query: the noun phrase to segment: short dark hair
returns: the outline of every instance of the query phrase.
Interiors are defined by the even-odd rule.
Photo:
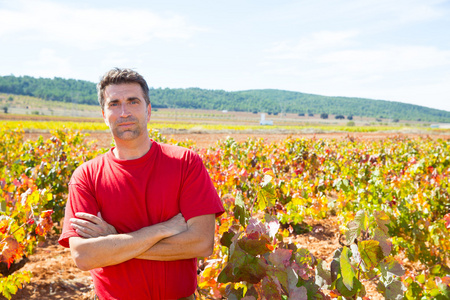
[[[137,83],[141,86],[144,96],[147,105],[150,105],[149,88],[145,80],[142,75],[133,70],[126,68],[114,68],[104,74],[100,81],[97,85],[98,99],[100,105],[103,111],[105,103],[104,92],[107,86],[117,84]]]

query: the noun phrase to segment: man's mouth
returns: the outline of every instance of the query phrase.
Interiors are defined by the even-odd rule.
[[[122,122],[124,123],[119,123],[118,126],[129,126],[134,125],[134,122]]]
[[[138,121],[133,118],[128,118],[124,119],[121,119],[117,120],[116,124],[118,125],[116,126],[125,127],[130,126],[136,124],[134,123],[138,123],[136,122]]]

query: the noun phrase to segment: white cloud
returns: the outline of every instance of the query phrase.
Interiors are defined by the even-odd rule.
[[[101,46],[134,46],[143,44],[152,39],[188,39],[201,29],[191,24],[181,15],[174,14],[162,16],[147,10],[130,9],[92,8],[81,8],[49,1],[37,1],[25,0],[17,2],[21,5],[11,6],[7,8],[0,9],[0,37],[13,37],[17,39],[22,39],[39,41],[56,42],[83,49],[94,49]]]
[[[286,41],[279,42],[265,52],[271,53],[267,58],[271,63],[267,64],[267,68],[278,74],[282,72],[295,76],[303,72],[320,77],[330,77],[339,76],[352,77],[356,80],[366,80],[360,76],[367,76],[373,79],[383,77],[383,74],[423,70],[434,68],[450,67],[450,50],[442,50],[434,46],[398,45],[370,45],[370,49],[357,39],[364,34],[355,31],[326,31],[313,33],[302,38],[298,42]]]
[[[65,77],[65,74],[72,72],[69,59],[67,58],[57,56],[55,50],[47,48],[43,48],[40,52],[37,60],[33,60],[25,61],[23,65],[26,65],[28,71],[28,75],[40,77],[45,77],[49,78],[58,77]]]
[[[311,56],[315,55],[317,51],[321,51],[333,48],[339,48],[353,44],[352,38],[358,36],[358,31],[353,30],[351,31],[339,31],[335,32],[331,31],[324,31],[312,33],[310,36],[302,38],[297,42],[293,43],[292,41],[284,41],[276,43],[275,46],[266,51],[272,54],[271,58],[280,59],[298,59],[309,60]]]
[[[101,65],[106,67],[115,66],[128,66],[133,63],[136,63],[135,58],[129,57],[126,53],[115,51],[111,52],[109,52],[105,54],[103,58],[101,60]],[[138,62],[142,64],[142,61]]]
[[[330,12],[333,13],[337,12],[349,18],[353,18],[379,25],[384,24],[389,24],[393,26],[397,24],[411,23],[434,20],[443,17],[445,14],[439,4],[445,3],[447,0],[398,0],[394,1],[390,0],[366,0],[362,1],[358,0],[351,0],[353,1],[337,2],[332,3],[335,5]]]
[[[315,59],[318,63],[332,65],[345,72],[349,72],[361,74],[372,74],[390,72],[403,72],[450,65],[450,51],[446,50],[442,50],[429,46],[385,46],[380,48],[370,49],[352,49],[326,53],[318,56]]]
[[[423,0],[415,1],[408,1],[400,1],[396,3],[395,1],[389,1],[389,6],[397,17],[397,20],[402,23],[418,22],[436,19],[441,17],[445,14],[436,6],[443,2],[439,0],[437,1],[421,1]]]

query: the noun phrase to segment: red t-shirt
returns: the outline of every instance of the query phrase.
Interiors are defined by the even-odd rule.
[[[115,157],[112,150],[82,165],[74,172],[69,185],[69,199],[66,206],[64,227],[58,243],[65,247],[69,247],[69,237],[80,236],[71,228],[69,219],[77,212],[84,212],[96,215],[100,211],[105,221],[114,226],[118,233],[132,232],[147,226],[166,221],[181,212],[186,220],[200,215],[213,214],[220,215],[224,210],[221,202],[200,157],[192,151],[185,148],[152,142],[152,147],[143,157],[133,160],[120,160]],[[132,259],[119,264],[91,270],[96,292],[100,299],[176,299],[194,294],[197,284],[197,259],[191,259],[172,261],[157,261],[137,259]]]

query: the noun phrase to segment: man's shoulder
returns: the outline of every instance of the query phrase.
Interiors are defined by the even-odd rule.
[[[187,148],[175,145],[161,143],[157,143],[155,144],[159,147],[162,154],[175,159],[189,159],[194,157],[198,157],[198,154],[192,150]]]

